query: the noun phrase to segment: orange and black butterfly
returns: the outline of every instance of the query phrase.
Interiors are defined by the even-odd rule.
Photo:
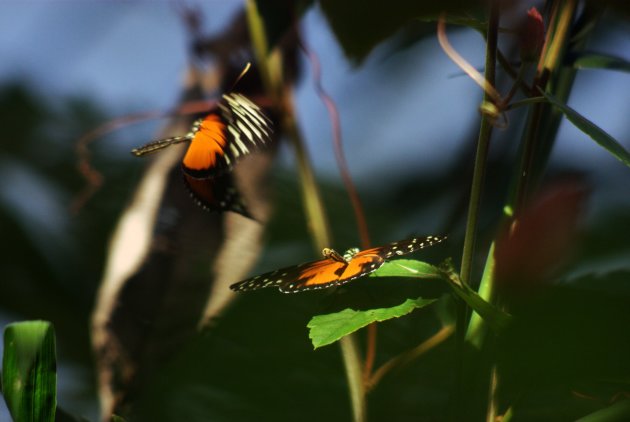
[[[244,291],[255,290],[268,287],[278,287],[281,292],[290,293],[342,285],[352,280],[374,272],[383,265],[386,260],[392,257],[405,255],[446,240],[446,236],[428,236],[423,238],[414,238],[392,243],[382,246],[361,251],[356,248],[348,250],[343,256],[334,250],[326,248],[322,251],[324,259],[284,268],[241,281],[230,286],[233,291]]]
[[[131,151],[136,156],[143,156],[176,144],[186,142],[190,143],[181,165],[186,186],[197,203],[209,210],[237,212],[251,218],[242,202],[233,182],[230,171],[239,158],[264,145],[269,141],[272,132],[271,123],[258,106],[242,95],[237,93],[224,94],[216,109],[203,118],[196,120],[188,134],[154,141]]]

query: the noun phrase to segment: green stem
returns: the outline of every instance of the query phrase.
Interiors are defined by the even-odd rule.
[[[548,101],[545,97],[539,96],[538,97],[524,98],[526,99],[519,100],[512,103],[507,106],[505,110],[512,110],[520,107],[537,103],[547,103]]]
[[[463,284],[468,286],[471,277],[474,252],[474,247],[477,229],[479,208],[485,174],[487,155],[493,126],[490,116],[483,114],[478,137],[469,205],[462,257],[460,276]],[[495,81],[497,44],[499,13],[498,2],[493,1],[491,8],[488,25],[486,55],[485,72],[486,81],[494,87]],[[458,326],[461,331],[466,322],[466,311],[460,306],[458,310]],[[492,100],[487,92],[484,92],[484,102],[491,102]],[[462,334],[457,339],[463,340]]]
[[[477,230],[479,209],[485,175],[487,156],[493,127],[491,117],[483,113],[478,137],[466,226],[460,274],[462,285],[467,288],[471,280],[475,241]],[[456,341],[459,358],[457,362],[455,380],[455,391],[453,405],[461,407],[455,413],[455,419],[461,420],[465,415],[465,408],[460,404],[464,402],[463,394],[464,370],[464,337],[468,311],[465,303],[460,302],[457,311],[457,331]],[[500,10],[499,1],[493,0],[490,6],[486,43],[485,78],[488,84],[495,87],[498,33]],[[484,103],[493,103],[492,99],[486,89],[483,99]]]
[[[264,23],[258,11],[257,5],[254,0],[248,0],[246,4],[248,21],[253,46],[265,88],[272,98],[278,110],[283,117],[282,128],[288,135],[293,145],[297,161],[305,211],[316,248],[320,250],[331,245],[331,233],[321,197],[302,137],[295,119],[289,91],[282,82],[282,68],[279,54],[270,52],[264,28]],[[348,335],[340,340],[340,344],[352,407],[355,422],[363,422],[366,418],[365,390],[361,371],[362,361],[354,335]]]
[[[532,108],[525,133],[519,168],[516,174],[516,181],[508,205],[517,213],[527,201],[529,195],[538,176],[534,170],[536,164],[541,172],[543,170],[541,164],[537,159],[541,147],[540,142],[548,139],[549,133],[542,133],[548,129],[549,122],[544,119],[553,113],[549,112],[550,108],[548,104],[542,103],[535,103]],[[550,79],[555,76],[560,68],[563,55],[570,33],[570,23],[572,22],[576,7],[576,0],[559,0],[554,3],[552,15],[555,19],[551,22],[544,50],[540,60],[534,86],[545,90]]]
[[[313,237],[316,249],[320,251],[324,248],[332,245],[330,227],[326,215],[321,195],[317,186],[315,177],[300,131],[294,118],[294,113],[285,111],[284,113],[283,129],[288,135],[294,149],[301,188],[303,204],[306,214],[308,223],[308,227]]]
[[[366,412],[365,385],[363,381],[363,375],[359,349],[357,345],[356,336],[351,334],[340,339],[340,346],[349,389],[353,412],[353,420],[356,422],[362,422],[366,420]]]
[[[491,117],[482,114],[481,124],[478,139],[469,204],[460,275],[464,284],[469,284],[471,276],[475,241],[478,221],[478,213],[485,173],[488,150],[493,127]],[[493,1],[491,7],[487,37],[485,72],[485,78],[491,86],[495,85],[496,58],[499,15],[499,6],[497,1]],[[491,102],[492,98],[485,92],[483,102]]]
[[[495,244],[493,243],[490,248],[486,261],[486,263],[478,291],[479,296],[489,303],[493,303],[494,289],[494,269],[495,265],[494,254]],[[481,350],[484,338],[486,322],[484,320],[477,312],[473,312],[468,326],[465,338],[466,342],[474,347],[478,350]]]

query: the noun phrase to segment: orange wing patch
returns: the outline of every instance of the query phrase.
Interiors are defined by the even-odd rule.
[[[352,258],[347,265],[340,278],[340,283],[344,283],[365,275],[375,271],[382,266],[385,261],[385,259],[378,255],[365,251],[359,253]]]
[[[182,162],[184,170],[192,170],[192,172],[208,172],[214,169],[222,157],[225,157],[225,150],[227,143],[225,125],[216,114],[209,114],[201,123],[199,129],[195,134],[185,155]]]
[[[338,281],[347,264],[329,259],[321,260],[302,267],[296,280],[285,285],[281,286],[281,291],[289,291],[298,288],[321,288]]]

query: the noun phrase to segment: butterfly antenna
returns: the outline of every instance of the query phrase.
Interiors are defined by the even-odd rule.
[[[243,69],[239,75],[234,82],[232,86],[229,91],[232,91],[234,88],[238,83],[245,75],[249,70],[251,67],[251,62],[248,62]]]

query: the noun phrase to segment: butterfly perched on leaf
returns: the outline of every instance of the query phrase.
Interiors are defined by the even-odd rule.
[[[272,133],[271,122],[257,105],[241,94],[237,93],[229,93],[223,95],[216,108],[204,117],[195,121],[190,131],[186,135],[157,140],[132,150],[133,155],[140,157],[179,143],[189,142],[189,146],[183,158],[181,166],[185,184],[194,200],[204,208],[214,211],[233,211],[251,218],[234,184],[231,171],[237,160],[269,142]]]
[[[350,281],[374,272],[383,265],[385,261],[393,257],[405,255],[446,240],[446,236],[428,236],[423,238],[414,238],[360,251],[356,248],[348,250],[343,256],[334,250],[326,248],[322,251],[324,259],[284,268],[241,281],[230,286],[233,291],[244,291],[255,290],[268,287],[277,287],[282,293],[290,293],[342,285]]]

